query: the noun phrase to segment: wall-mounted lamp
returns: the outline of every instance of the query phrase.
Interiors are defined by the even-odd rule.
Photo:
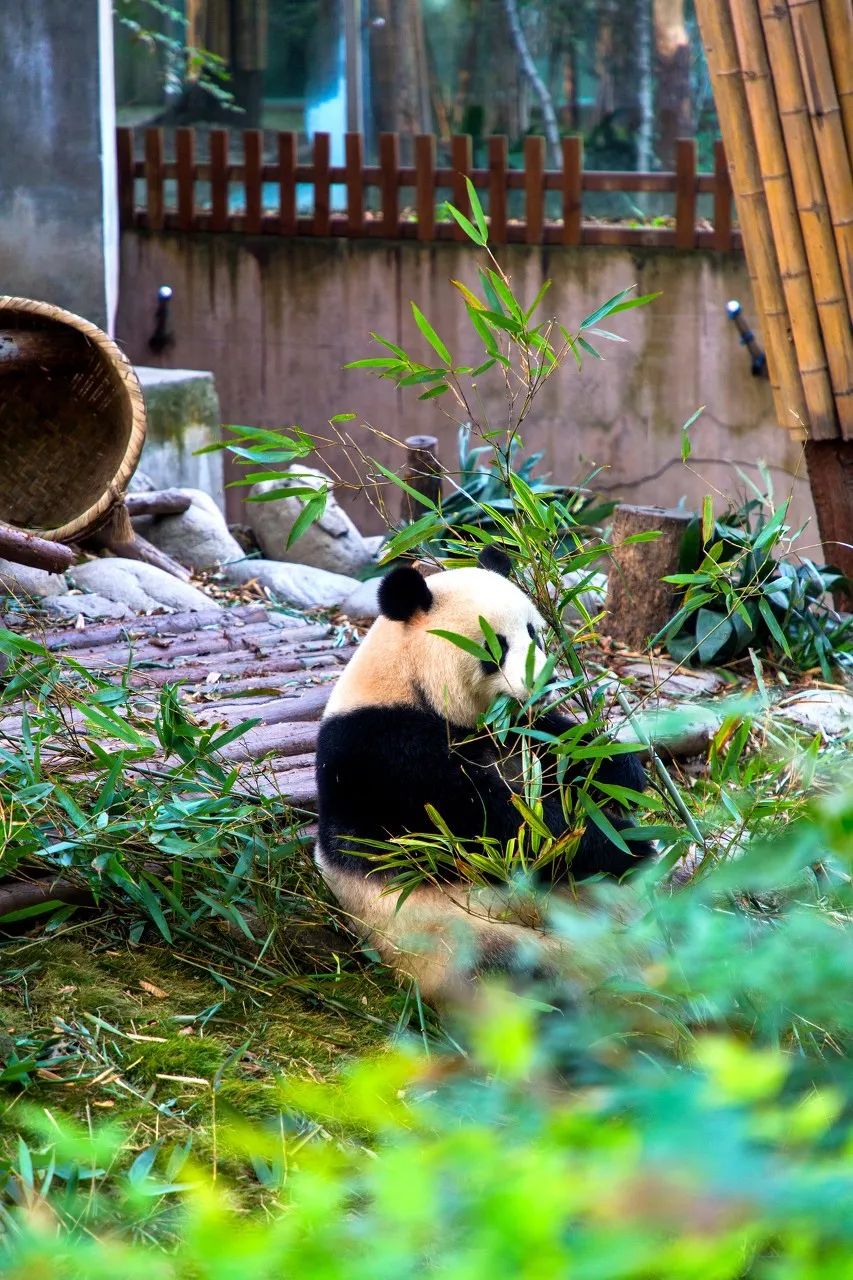
[[[754,334],[745,321],[739,301],[731,299],[726,305],[727,313],[739,331],[741,344],[747,347],[752,360],[751,371],[753,376],[760,377],[767,377],[768,373],[765,353],[756,340]]]
[[[171,326],[170,307],[173,289],[167,285],[161,285],[158,290],[155,314],[155,326],[148,343],[149,349],[156,354],[160,354],[174,344],[175,338]]]

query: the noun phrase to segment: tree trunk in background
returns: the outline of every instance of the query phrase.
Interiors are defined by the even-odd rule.
[[[370,9],[370,56],[373,123],[377,133],[396,132],[403,135],[404,148],[409,150],[412,134],[432,132],[432,115],[423,18],[420,0],[373,0]]]
[[[685,136],[693,136],[694,130],[690,83],[690,51],[684,11],[684,0],[654,0],[653,10],[657,74],[657,111],[658,127],[657,154],[661,167],[666,170],[674,168],[676,139]]]
[[[651,0],[637,0],[636,29],[636,47],[638,82],[637,171],[646,172],[652,168],[654,136],[654,87],[652,61],[652,27]]]
[[[560,146],[559,129],[552,99],[547,87],[539,75],[529,48],[520,17],[516,0],[503,0],[510,34],[522,74],[527,81],[539,104],[551,163],[556,169],[560,163]]]
[[[189,74],[184,88],[178,99],[159,117],[157,123],[169,125],[183,125],[201,121],[244,128],[258,128],[261,124],[264,72],[267,66],[268,0],[186,0],[186,41],[188,46],[200,47],[222,58],[229,70],[231,78],[228,85],[239,113],[224,106]]]
[[[232,77],[232,89],[237,104],[243,111],[242,128],[259,128],[261,124],[264,73],[267,62],[268,0],[230,0],[230,65]]]
[[[519,63],[509,34],[504,6],[494,0],[468,0],[455,47],[456,53],[451,127],[453,132],[470,133],[476,140],[491,134],[504,134],[515,140],[524,129],[527,88],[521,77]]]

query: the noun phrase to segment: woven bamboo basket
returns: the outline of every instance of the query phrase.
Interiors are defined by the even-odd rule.
[[[145,408],[138,380],[126,357],[101,329],[74,314],[43,302],[0,295],[0,522],[57,541],[80,540],[98,527],[121,499],[139,460],[145,434]]]

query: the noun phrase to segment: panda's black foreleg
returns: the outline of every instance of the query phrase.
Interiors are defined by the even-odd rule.
[[[601,873],[619,879],[655,855],[655,846],[649,841],[630,840],[625,842],[631,852],[627,854],[610,840],[594,823],[588,822],[568,869],[573,879],[582,880]],[[634,825],[631,819],[608,813],[608,818],[613,827],[620,832],[631,829]]]

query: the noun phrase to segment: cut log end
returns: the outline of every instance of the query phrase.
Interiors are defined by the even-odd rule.
[[[692,512],[621,504],[614,513],[612,537],[613,550],[605,607],[608,615],[603,629],[615,641],[634,651],[642,651],[651,637],[663,628],[672,615],[674,604],[674,588],[661,579],[678,571],[681,540],[687,526],[694,517]],[[629,543],[628,538],[647,532],[659,534],[654,540]]]

